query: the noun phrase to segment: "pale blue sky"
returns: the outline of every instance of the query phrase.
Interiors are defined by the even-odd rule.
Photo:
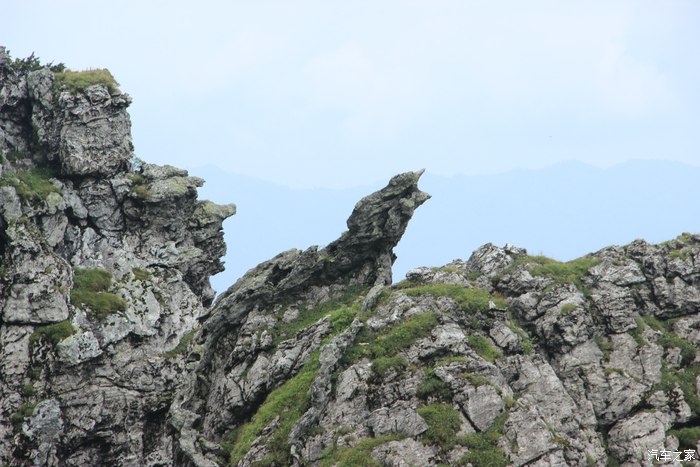
[[[401,171],[425,167],[433,174],[480,174],[520,168],[541,168],[571,158],[603,168],[629,159],[669,159],[700,165],[700,2],[690,0],[640,1],[390,1],[143,1],[24,0],[4,3],[0,41],[18,58],[34,52],[44,60],[62,61],[71,68],[108,67],[134,100],[131,110],[136,154],[147,161],[193,168],[210,162],[226,170],[295,187],[338,187],[374,183]]]

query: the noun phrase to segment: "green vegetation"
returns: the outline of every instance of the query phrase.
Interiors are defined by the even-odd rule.
[[[613,345],[611,340],[604,336],[595,336],[594,340],[601,351],[603,352],[603,360],[608,361],[611,353],[613,349]]]
[[[364,327],[357,335],[355,343],[342,359],[346,365],[362,358],[376,359],[380,357],[390,357],[409,347],[420,338],[428,336],[434,327],[438,324],[437,315],[431,312],[416,315],[386,328],[375,331],[371,331]]]
[[[648,344],[648,343],[644,337],[643,334],[645,327],[644,320],[640,317],[635,318],[636,327],[631,329],[626,332],[633,337],[639,347],[642,347]]]
[[[65,70],[65,65],[61,63],[54,65],[52,61],[46,64],[42,64],[39,58],[33,52],[30,56],[22,59],[16,58],[13,60],[9,60],[9,68],[18,73],[22,74],[48,67],[52,72],[61,72]],[[9,58],[10,54],[9,50],[6,52]]]
[[[477,387],[485,385],[492,385],[491,381],[487,378],[481,375],[474,374],[472,373],[466,372],[462,374],[467,381],[468,381],[473,385]]]
[[[624,369],[616,367],[607,367],[603,369],[604,374],[606,375],[610,375],[614,373],[622,375],[626,375]]]
[[[698,398],[696,390],[696,380],[700,373],[700,363],[695,363],[687,367],[679,369],[670,369],[664,366],[662,368],[661,377],[661,381],[653,387],[654,391],[660,389],[669,394],[672,392],[677,384],[682,391],[686,402],[695,416],[700,415],[700,398]]]
[[[25,419],[31,416],[35,407],[36,407],[36,403],[25,401],[17,412],[10,416],[10,420],[17,429],[21,427]]]
[[[253,442],[274,419],[279,416],[279,426],[266,444],[272,453],[260,462],[264,465],[291,465],[291,461],[287,441],[288,435],[295,424],[308,408],[310,402],[309,389],[319,369],[318,350],[309,362],[303,366],[298,374],[286,381],[283,385],[269,393],[266,399],[249,422],[233,430],[226,439],[225,444],[230,453],[230,465],[236,465],[250,449]]]
[[[132,174],[127,177],[132,183],[130,191],[133,197],[137,198],[142,200],[150,198],[152,194],[150,190],[150,187],[144,176],[140,174]]]
[[[567,315],[569,314],[576,309],[576,305],[571,303],[565,303],[561,308],[561,314],[563,315]]]
[[[694,450],[697,448],[697,444],[700,439],[700,427],[684,427],[686,428],[673,429],[668,431],[666,435],[672,435],[678,437],[680,449],[690,449]]]
[[[30,397],[36,395],[37,392],[35,387],[31,384],[24,384],[22,387],[22,394],[26,397]]]
[[[89,316],[94,319],[101,320],[112,314],[125,311],[127,306],[126,301],[122,298],[115,294],[107,291],[111,286],[111,273],[102,269],[86,269],[76,268],[74,271],[74,287],[71,293],[71,302],[75,307],[85,308]]]
[[[429,369],[420,384],[418,385],[416,393],[417,397],[423,400],[428,400],[430,397],[434,397],[440,400],[450,400],[452,397],[452,391],[448,385],[434,373],[434,369]]]
[[[53,175],[52,171],[47,168],[43,167],[33,169],[28,171],[12,172],[4,171],[0,180],[0,186],[13,186],[16,190],[18,195],[23,199],[34,203],[38,203],[45,200],[50,193],[60,193],[60,190],[51,183],[50,179]]]
[[[677,259],[681,259],[679,260],[684,261],[687,259],[692,256],[692,251],[690,249],[683,247],[685,248],[678,249],[674,249],[669,251],[669,256],[672,258]]]
[[[492,345],[489,339],[480,335],[469,335],[467,338],[467,342],[470,347],[478,353],[481,357],[490,362],[492,362],[496,359],[502,356],[502,353],[496,348]]]
[[[422,286],[408,288],[403,290],[408,296],[415,296],[428,294],[437,297],[448,297],[457,302],[464,311],[471,314],[488,311],[489,307],[489,301],[492,300],[497,308],[507,308],[507,302],[502,297],[492,296],[485,290],[477,288],[466,288],[458,285],[442,284],[431,284]]]
[[[358,466],[369,467],[381,467],[381,463],[377,462],[371,455],[372,450],[379,445],[392,441],[401,439],[402,437],[395,434],[360,440],[354,447],[345,447],[339,448],[335,446],[323,453],[323,458],[321,462],[321,466],[326,467],[354,467]]]
[[[465,446],[470,450],[466,454],[459,459],[458,464],[463,465],[469,463],[480,466],[487,467],[504,467],[510,464],[508,458],[498,446],[497,442],[503,435],[503,429],[509,413],[505,412],[496,418],[490,427],[484,431],[463,436],[458,440],[461,445]]]
[[[303,305],[299,307],[299,314],[297,318],[287,323],[280,320],[278,331],[275,336],[275,345],[286,339],[294,337],[298,332],[310,326],[326,316],[330,316],[333,332],[339,332],[347,328],[358,314],[360,310],[360,304],[354,302],[365,292],[365,288],[354,287],[350,287],[341,298],[322,303],[309,310]]]
[[[428,423],[428,428],[421,436],[426,444],[437,445],[443,452],[447,452],[457,444],[457,435],[461,426],[461,418],[458,411],[451,406],[444,404],[431,404],[418,408],[418,414]]]
[[[408,366],[408,361],[402,356],[396,355],[391,357],[380,357],[374,360],[372,363],[371,369],[375,376],[379,378],[384,378],[389,371],[393,369],[399,374],[403,373]]]
[[[526,355],[531,353],[534,345],[533,340],[527,332],[522,328],[515,323],[512,319],[508,319],[507,324],[508,328],[522,338],[520,343],[522,351]]]
[[[45,340],[55,345],[64,339],[76,333],[70,320],[66,320],[61,322],[36,327],[29,340],[30,346],[33,346],[41,340]]]
[[[151,280],[152,276],[150,272],[144,269],[138,268],[133,268],[132,271],[136,280],[143,281],[147,281]]]
[[[188,347],[196,332],[194,329],[183,334],[177,346],[163,354],[164,358],[173,358],[178,355],[185,353]]]
[[[581,279],[588,273],[588,270],[600,263],[600,259],[590,256],[586,256],[567,262],[560,262],[544,256],[526,256],[516,260],[505,272],[508,272],[520,265],[527,264],[531,265],[528,270],[534,276],[540,276],[550,279],[556,284],[564,284],[569,283],[573,284],[584,293],[588,292]]]
[[[59,72],[55,72],[55,85],[60,88],[63,87],[67,88],[71,93],[75,94],[93,85],[102,85],[106,87],[110,93],[114,93],[118,92],[118,84],[109,70],[105,69],[88,69],[90,70],[78,71],[67,70]]]
[[[654,330],[660,332],[661,336],[657,340],[657,344],[661,345],[664,349],[679,348],[681,353],[681,365],[687,365],[694,361],[696,352],[693,345],[685,339],[679,336],[671,330],[675,320],[662,321],[652,316],[646,316],[642,318],[642,322]],[[641,323],[638,320],[637,324],[639,328]]]

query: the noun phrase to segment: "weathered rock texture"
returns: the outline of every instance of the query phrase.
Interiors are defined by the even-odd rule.
[[[234,208],[196,200],[196,188],[204,182],[179,169],[144,164],[136,170],[130,162],[133,158],[128,112],[129,96],[99,84],[74,92],[60,87],[50,69],[23,70],[8,62],[4,49],[0,50],[0,256],[0,465],[170,465],[172,456],[171,441],[160,442],[170,398],[187,366],[182,356],[169,351],[190,334],[214,297],[208,278],[223,269],[220,259],[225,249],[221,227],[223,220],[234,213]],[[76,295],[76,275],[85,270],[98,270],[112,279],[108,289],[101,291],[97,303]],[[124,304],[112,309],[103,300]]]
[[[196,189],[204,182],[179,169],[133,162],[126,94],[99,84],[72,91],[61,87],[52,70],[12,63],[0,48],[0,232],[0,465],[72,465],[181,466],[252,465],[650,465],[648,450],[697,451],[700,434],[700,236],[687,234],[657,246],[638,241],[622,247],[611,247],[568,263],[530,256],[520,247],[484,245],[466,261],[457,260],[441,268],[414,268],[403,282],[392,285],[393,251],[414,212],[429,196],[418,189],[419,172],[398,175],[384,188],[358,202],[347,223],[348,231],[324,248],[286,251],[250,271],[214,302],[208,278],[221,269],[222,222],[235,208],[196,200]]]

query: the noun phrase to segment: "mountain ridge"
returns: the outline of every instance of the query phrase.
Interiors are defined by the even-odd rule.
[[[565,263],[529,253],[522,247],[485,243],[465,259],[408,270],[405,280],[393,284],[392,267],[398,242],[412,231],[406,228],[440,198],[432,188],[421,189],[427,175],[420,171],[400,174],[350,207],[345,230],[322,247],[288,249],[255,266],[217,298],[208,280],[222,269],[224,220],[236,213],[236,207],[197,199],[203,180],[175,167],[149,164],[134,158],[130,137],[129,98],[111,82],[96,81],[93,73],[71,75],[79,85],[68,86],[62,73],[31,61],[12,61],[0,47],[0,463],[11,466],[116,465],[132,466],[399,465],[649,465],[663,451],[698,457],[700,433],[700,235],[685,233],[658,245],[641,241],[608,247]],[[517,216],[518,199],[486,206],[503,209],[491,220]],[[421,244],[426,251],[438,247],[433,240]]]

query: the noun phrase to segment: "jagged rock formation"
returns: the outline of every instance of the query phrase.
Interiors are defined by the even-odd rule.
[[[396,465],[637,465],[648,463],[648,449],[697,450],[700,437],[700,236],[687,234],[657,246],[638,241],[622,247],[612,247],[564,264],[512,246],[484,245],[466,261],[457,260],[441,268],[414,268],[404,281],[392,285],[393,251],[415,210],[430,197],[417,187],[421,172],[399,174],[383,189],[359,201],[348,221],[348,232],[324,248],[287,251],[251,270],[213,303],[208,277],[221,269],[221,223],[235,209],[195,199],[201,181],[176,168],[143,164],[132,158],[126,96],[108,81],[85,86],[67,85],[61,71],[13,63],[0,48],[0,148],[3,157],[0,188],[0,464],[19,465]]]
[[[235,208],[196,200],[196,188],[204,182],[178,169],[145,164],[135,170],[129,162],[133,157],[128,112],[129,96],[99,83],[74,92],[59,84],[57,75],[46,68],[18,69],[0,48],[0,152],[1,156],[0,203],[0,465],[121,465],[168,464],[171,454],[157,442],[171,393],[186,366],[182,358],[167,354],[193,329],[214,297],[207,278],[223,269],[219,259],[225,251],[221,223]]]

